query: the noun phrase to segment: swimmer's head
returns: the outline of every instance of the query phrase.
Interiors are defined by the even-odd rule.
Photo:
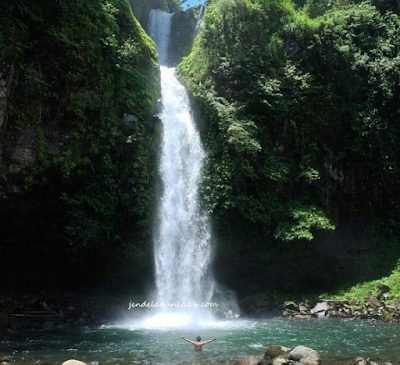
[[[197,336],[196,339],[197,342],[200,342],[201,341],[201,337],[199,336]]]

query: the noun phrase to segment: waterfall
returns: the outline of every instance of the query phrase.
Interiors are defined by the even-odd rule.
[[[201,209],[199,201],[199,185],[205,157],[199,134],[194,121],[187,91],[178,79],[175,73],[175,68],[168,67],[168,45],[172,15],[160,10],[152,10],[150,14],[150,22],[149,31],[150,35],[156,43],[159,56],[161,73],[162,111],[160,115],[163,126],[161,152],[159,170],[163,185],[163,191],[158,210],[158,225],[155,236],[154,243],[157,294],[159,302],[173,303],[204,302],[210,301],[213,291],[213,281],[209,271],[211,251],[210,242],[211,238],[209,218]]]
[[[201,5],[199,11],[199,13],[196,25],[194,31],[194,39],[197,36],[201,29],[203,23],[203,19],[205,8],[205,6],[203,5]]]

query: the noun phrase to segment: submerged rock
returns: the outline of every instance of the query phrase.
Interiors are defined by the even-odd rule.
[[[247,357],[243,357],[237,360],[236,359],[235,365],[262,365],[262,359],[258,357],[252,356],[245,356]],[[70,365],[74,365],[72,364],[67,364]]]

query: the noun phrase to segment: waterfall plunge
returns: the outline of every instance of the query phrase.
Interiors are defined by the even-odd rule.
[[[156,43],[161,67],[161,86],[163,106],[161,116],[163,126],[162,145],[160,164],[160,172],[163,184],[163,193],[159,206],[159,222],[155,237],[155,244],[156,282],[158,294],[157,302],[176,303],[200,303],[210,301],[213,292],[214,282],[209,272],[210,256],[211,251],[210,242],[211,237],[208,216],[200,209],[198,187],[205,155],[192,115],[189,99],[187,92],[175,75],[175,68],[168,68],[168,46],[172,14],[157,10],[152,10],[150,14],[150,35]],[[176,323],[177,319],[175,315],[168,314],[169,322]],[[160,317],[154,320],[160,325]],[[184,322],[189,319],[185,317]]]

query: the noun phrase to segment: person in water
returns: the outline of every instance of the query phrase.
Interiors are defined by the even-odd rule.
[[[201,342],[201,337],[199,336],[197,336],[196,341],[192,341],[188,339],[183,336],[181,336],[182,339],[194,345],[194,350],[197,351],[202,351],[202,346],[206,344],[210,343],[216,340],[218,339],[216,338],[214,338],[210,340]]]

